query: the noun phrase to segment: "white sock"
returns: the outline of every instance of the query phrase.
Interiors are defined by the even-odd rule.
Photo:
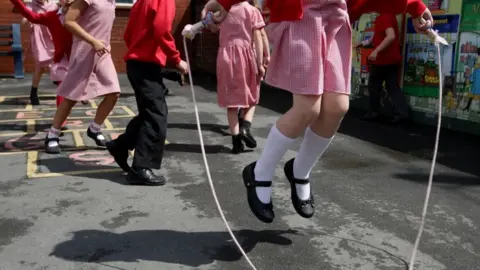
[[[58,138],[60,133],[60,130],[57,129],[52,126],[49,130],[47,134],[47,138]],[[59,144],[55,141],[51,141],[48,143],[48,147],[57,147]]]
[[[267,141],[264,148],[259,160],[257,162],[254,171],[256,181],[272,181],[273,175],[277,165],[285,154],[288,149],[296,140],[285,136],[277,129],[274,124],[267,138]],[[262,203],[269,203],[271,200],[271,187],[257,187],[256,191],[259,198]]]
[[[330,144],[333,139],[333,135],[331,138],[324,138],[316,134],[309,128],[307,128],[299,151],[294,161],[293,168],[293,173],[295,178],[304,180],[309,179],[310,173],[313,167],[318,160],[323,154]],[[296,188],[298,197],[302,200],[307,200],[310,196],[310,184],[296,184]]]
[[[92,122],[89,126],[89,128],[92,132],[97,133],[101,131],[101,125],[99,125],[94,122]],[[105,138],[102,134],[98,134],[97,136],[97,140],[101,140],[101,141],[105,140]]]

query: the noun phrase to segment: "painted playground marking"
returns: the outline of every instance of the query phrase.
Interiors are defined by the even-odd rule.
[[[93,99],[86,105],[80,105],[72,110],[73,116],[68,118],[67,124],[70,129],[63,132],[65,136],[61,140],[71,141],[71,146],[65,145],[62,149],[63,154],[56,156],[44,154],[43,149],[43,144],[45,133],[45,127],[41,128],[43,123],[39,121],[51,121],[56,108],[54,100],[49,102],[41,102],[47,106],[34,107],[28,104],[28,96],[0,96],[0,105],[15,106],[10,109],[0,109],[0,138],[3,142],[0,146],[0,156],[19,155],[26,155],[26,177],[31,178],[49,178],[53,177],[119,172],[123,171],[115,165],[113,159],[106,150],[99,150],[87,144],[84,139],[89,119],[93,119],[98,105]],[[104,134],[114,140],[125,130],[124,124],[116,128],[113,123],[107,119],[104,123]],[[109,118],[130,118],[136,115],[128,106],[115,106]],[[69,168],[61,171],[48,169],[49,172],[41,172],[48,162],[56,164],[55,158],[63,159]],[[39,95],[40,98],[54,98],[56,95]]]

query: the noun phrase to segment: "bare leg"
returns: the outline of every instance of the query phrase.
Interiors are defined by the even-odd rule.
[[[105,95],[103,100],[102,101],[98,106],[94,120],[94,123],[101,126],[104,122],[113,109],[120,95],[117,93],[113,93],[111,94]]]
[[[242,111],[242,118],[247,121],[250,122],[252,122],[254,115],[256,107],[257,106],[252,106],[248,108],[244,108],[240,111]]]
[[[64,99],[59,105],[55,114],[52,127],[58,130],[59,130],[64,122],[68,117],[71,112],[72,108],[76,105],[76,101],[71,100],[67,99]]]
[[[237,114],[238,108],[228,108],[227,111],[227,117],[229,125],[229,129],[232,136],[238,135],[239,133],[239,123]]]

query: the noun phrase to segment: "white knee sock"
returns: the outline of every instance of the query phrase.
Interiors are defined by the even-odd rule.
[[[305,134],[304,138],[297,156],[294,161],[293,171],[295,179],[309,179],[310,173],[313,167],[318,160],[323,154],[330,144],[333,139],[333,135],[331,138],[324,138],[316,134],[309,128],[307,128]],[[298,197],[302,200],[307,200],[310,195],[310,184],[302,185],[296,184],[297,193]]]
[[[273,175],[277,165],[285,154],[288,149],[297,139],[292,139],[285,136],[277,129],[274,124],[268,136],[267,141],[264,148],[259,160],[257,161],[256,166],[254,170],[255,176],[255,181],[272,181]],[[259,198],[263,203],[269,203],[271,199],[271,187],[257,187],[256,191]]]

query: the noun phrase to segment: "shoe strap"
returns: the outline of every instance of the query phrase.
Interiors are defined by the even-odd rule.
[[[250,182],[253,187],[271,187],[272,185],[272,181],[259,181],[253,180]]]
[[[293,178],[292,181],[293,183],[301,185],[305,185],[310,184],[310,180],[308,179],[299,179]]]

